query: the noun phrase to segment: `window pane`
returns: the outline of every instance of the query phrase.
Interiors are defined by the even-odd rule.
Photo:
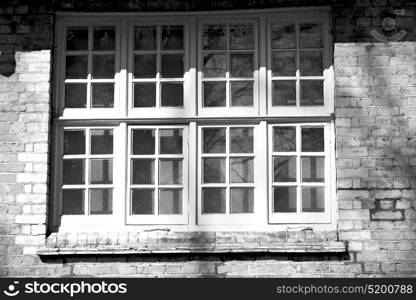
[[[180,189],[161,189],[159,192],[159,214],[182,214],[182,190]]]
[[[322,51],[300,51],[300,70],[301,76],[322,76],[323,74],[323,55]]]
[[[273,211],[276,213],[285,213],[296,212],[296,203],[297,199],[296,198],[296,187],[275,187],[273,188],[274,192],[274,200]]]
[[[303,188],[302,189],[302,212],[324,212],[325,210],[325,198],[324,187],[305,187]]]
[[[230,212],[233,213],[253,213],[254,211],[254,189],[250,188],[231,188],[231,195]]]
[[[302,80],[300,84],[301,84],[301,94],[300,105],[308,106],[310,105],[311,106],[315,105],[316,106],[320,106],[324,105],[323,86],[323,81],[319,80]]]
[[[227,48],[226,27],[225,25],[205,25],[204,27],[203,40],[203,48],[209,50],[225,49]]]
[[[224,188],[203,188],[202,191],[202,213],[205,214],[222,213],[222,214],[226,212],[226,189]]]
[[[161,159],[159,162],[159,184],[162,185],[178,184],[182,184],[182,160],[180,159]]]
[[[85,181],[84,176],[85,171],[84,166],[84,160],[82,159],[64,159],[63,162],[63,184],[65,185],[78,184],[84,184]]]
[[[177,50],[185,49],[184,48],[184,37],[183,39],[184,33],[183,26],[173,25],[162,26],[162,49]]]
[[[231,105],[234,106],[253,106],[253,83],[248,81],[246,82],[231,82]]]
[[[76,131],[74,130],[65,130],[64,133],[64,155],[68,155],[85,154],[85,131],[83,130]]]
[[[296,81],[288,81],[284,80],[282,81],[273,81],[273,106],[295,106],[296,104]]]
[[[137,78],[155,78],[157,70],[156,65],[156,55],[154,54],[148,54],[144,55],[135,55],[134,58],[134,77]]]
[[[272,70],[273,76],[295,76],[296,74],[296,51],[274,51],[272,54]]]
[[[91,215],[102,214],[112,214],[112,189],[91,189],[90,192],[90,213]]]
[[[225,183],[225,158],[204,158],[203,161],[203,183]]]
[[[65,215],[83,215],[84,213],[84,190],[82,189],[70,189],[68,190],[63,190],[62,193],[62,213]]]
[[[112,184],[113,180],[113,161],[108,159],[94,159],[90,160],[90,183],[93,184]]]
[[[203,152],[206,153],[225,153],[226,151],[226,132],[225,128],[204,128],[203,131]]]
[[[302,181],[305,182],[324,182],[325,166],[324,157],[303,157],[301,158],[302,168]]]
[[[134,155],[153,154],[155,154],[155,131],[150,129],[136,129],[132,131],[133,147],[132,151]]]
[[[161,72],[162,77],[167,78],[180,78],[184,76],[184,59],[183,54],[164,54],[162,55],[161,56],[161,61],[162,65]]]
[[[139,27],[135,27],[134,38],[134,50],[156,50],[156,26],[143,26]]]
[[[240,25],[230,25],[230,49],[254,49],[254,38],[253,25],[249,24],[242,24]]]
[[[94,129],[90,131],[91,135],[91,154],[112,154],[113,152],[113,130],[107,129]]]
[[[240,54],[231,54],[230,57],[230,72],[232,77],[253,77],[253,54],[242,54],[238,53]]]
[[[254,181],[254,170],[253,172],[254,159],[252,158],[230,158],[230,170],[231,182],[234,183],[253,183]]]
[[[302,131],[302,152],[323,152],[324,150],[324,128],[302,128],[301,133]]]
[[[274,157],[273,162],[274,160],[274,182],[296,182],[296,157]]]
[[[160,154],[182,154],[182,143],[183,145],[182,129],[162,129],[159,131],[160,145]]]
[[[183,107],[183,83],[168,83],[162,82],[164,83],[161,83],[162,94],[161,105],[163,107]]]
[[[114,85],[113,83],[107,84],[108,83],[102,84],[103,83],[98,84],[94,83],[93,85],[92,83],[92,107],[95,108],[100,108],[113,107],[114,105]]]
[[[291,152],[296,151],[296,128],[294,127],[274,127],[273,132],[273,151],[276,152]]]
[[[66,74],[65,78],[70,79],[83,79],[87,78],[88,72],[88,57],[85,55],[79,55],[75,56],[66,56]]]
[[[295,25],[293,24],[273,24],[272,27],[271,33],[272,37],[272,48],[295,48],[296,46],[295,31]]]
[[[134,86],[134,107],[155,107],[156,105],[156,84],[152,83],[135,83]]]
[[[65,84],[65,107],[68,108],[85,108],[86,106],[87,85],[85,84]]]
[[[132,184],[154,184],[154,173],[155,175],[154,168],[154,160],[150,159],[133,159],[132,162]]]
[[[226,104],[226,83],[224,82],[204,82],[203,86],[204,96],[204,107],[224,107]]]
[[[93,78],[114,78],[115,74],[115,62],[114,55],[94,55],[93,58]]]
[[[311,48],[322,47],[322,32],[321,25],[319,24],[302,24],[300,25],[300,29],[299,44],[300,48]]]
[[[154,214],[154,190],[152,189],[132,189],[132,194],[131,211],[133,215],[150,215]]]
[[[226,72],[227,68],[227,59],[226,54],[205,53],[203,59],[203,67],[204,77],[225,77]]]
[[[88,28],[84,28],[82,27],[80,28],[68,28],[66,34],[66,50],[70,51],[87,50],[88,50]]]
[[[94,45],[93,49],[96,50],[101,50],[108,51],[115,50],[115,29],[112,27],[98,27],[94,28]]]
[[[231,149],[230,150],[231,153],[253,153],[253,128],[230,128]]]

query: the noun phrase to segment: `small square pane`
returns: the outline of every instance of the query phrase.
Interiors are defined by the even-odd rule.
[[[253,128],[247,128],[249,127],[245,128],[230,128],[230,133],[231,147],[230,152],[233,153],[253,153]]]
[[[300,29],[299,44],[300,48],[317,48],[322,47],[322,28],[320,24],[300,24]]]
[[[322,76],[323,74],[323,52],[321,51],[300,51],[300,75],[303,76]]]
[[[233,213],[253,213],[254,211],[254,189],[252,188],[231,188],[231,195],[230,212]]]
[[[90,183],[93,184],[112,184],[113,180],[113,160],[111,159],[91,159],[90,162]]]
[[[93,83],[92,86],[92,107],[95,108],[112,108],[114,105],[114,84],[112,83],[102,83],[96,84],[98,83]]]
[[[254,36],[253,25],[251,24],[237,24],[235,25],[230,25],[230,49],[254,49]]]
[[[272,48],[278,49],[279,48],[295,48],[296,46],[295,29],[295,25],[293,24],[273,24],[271,28]]]
[[[296,74],[297,67],[296,66],[296,51],[275,51],[273,52],[272,53],[272,70],[273,76],[295,76]]]
[[[302,212],[324,212],[325,210],[325,194],[324,187],[303,187],[302,190]]]
[[[205,25],[203,31],[203,49],[210,50],[228,49],[227,48],[226,25]]]
[[[183,136],[182,129],[160,129],[159,134],[160,142],[160,146],[159,153],[162,154],[182,154]]]
[[[227,58],[226,54],[209,53],[205,53],[203,56],[203,69],[204,77],[208,78],[211,77],[225,77],[227,69]]]
[[[254,159],[252,158],[244,157],[240,157],[238,158],[230,158],[230,177],[231,183],[253,183],[254,181]]]
[[[134,107],[155,107],[156,105],[156,84],[154,83],[134,83]]]
[[[154,184],[155,171],[154,167],[155,163],[153,159],[133,159],[132,162],[132,178],[131,180],[132,184]]]
[[[68,108],[84,108],[86,107],[87,85],[85,84],[65,84],[65,107]]]
[[[274,182],[296,182],[297,178],[296,177],[296,157],[291,157],[282,156],[278,157],[274,157],[273,161],[274,167]]]
[[[112,154],[113,152],[113,130],[109,129],[93,129],[90,131],[91,135],[91,154]]]
[[[232,77],[253,77],[254,62],[253,61],[253,54],[249,53],[243,53],[245,54],[240,53],[236,53],[234,54],[230,54],[230,73]]]
[[[183,54],[162,54],[161,57],[161,65],[162,63],[161,72],[161,76],[165,78],[182,78],[184,75],[184,58]]]
[[[311,128],[303,127],[301,131],[302,148],[302,152],[323,152],[324,150],[324,129],[323,127]]]
[[[114,27],[95,27],[94,30],[93,49],[97,51],[110,51],[115,50],[115,31]]]
[[[132,141],[133,139],[132,146],[133,144],[132,154],[137,155],[155,154],[155,130],[149,129],[135,129],[133,130],[132,131]]]
[[[66,63],[65,78],[68,79],[86,79],[88,74],[88,56],[84,55],[78,55],[74,56],[70,55],[72,56],[66,56]]]
[[[203,153],[225,153],[226,149],[226,129],[224,128],[204,128],[203,131]]]
[[[303,106],[323,106],[324,104],[323,85],[323,81],[321,80],[301,80],[300,84],[301,86],[301,90],[300,105]]]
[[[183,83],[168,83],[164,82],[162,83],[161,84],[162,93],[161,106],[164,107],[183,107],[183,97],[184,99],[183,92],[184,94],[183,87]]]
[[[85,182],[85,167],[84,169],[85,160],[83,159],[64,159],[63,162],[63,185],[84,184]]]
[[[273,81],[273,106],[296,106],[296,81],[282,80],[278,80],[280,81]]]
[[[225,170],[226,167],[225,162],[225,158],[204,158],[203,161],[203,183],[225,183],[225,179],[226,175]]]
[[[202,191],[202,214],[222,214],[226,213],[226,189],[224,188],[203,188]]]
[[[273,190],[273,212],[276,213],[295,213],[297,210],[297,203],[296,205],[297,199],[297,188],[295,187],[274,187]]]
[[[114,55],[94,55],[93,58],[93,73],[92,77],[96,79],[105,79],[114,78],[115,74],[115,60]]]
[[[160,47],[164,50],[179,50],[184,49],[184,30],[183,26],[179,25],[165,25],[167,26],[162,26],[162,47]]]
[[[83,215],[84,213],[84,190],[82,189],[66,189],[62,191],[62,214],[67,215]]]
[[[93,215],[112,214],[112,200],[113,196],[112,189],[91,189],[90,192],[90,214]]]
[[[88,28],[86,27],[70,27],[67,29],[66,36],[66,50],[71,51],[77,51],[88,50]]]
[[[233,107],[240,106],[253,106],[253,82],[249,81],[245,81],[247,82],[231,82],[231,104]]]
[[[156,38],[157,30],[156,26],[141,26],[139,27],[135,27],[134,36],[134,50],[156,50]]]
[[[302,182],[324,182],[325,174],[325,161],[324,157],[303,157],[301,158],[302,170]]]
[[[161,185],[165,185],[182,184],[182,159],[161,159],[159,162],[159,184]]]
[[[273,130],[273,151],[276,152],[291,152],[296,151],[296,127],[274,127]]]
[[[134,215],[150,215],[154,214],[154,190],[152,189],[132,189],[131,204],[131,214]]]
[[[224,82],[204,82],[203,86],[204,100],[204,107],[224,107],[226,104],[226,83]]]
[[[65,130],[64,133],[64,155],[70,155],[85,154],[85,131],[83,130]]]
[[[174,214],[182,214],[182,189],[160,189],[159,194],[159,214],[165,214],[169,215]]]
[[[134,78],[155,78],[156,76],[157,71],[156,62],[156,54],[147,54],[143,55],[134,55],[134,68],[133,72]]]

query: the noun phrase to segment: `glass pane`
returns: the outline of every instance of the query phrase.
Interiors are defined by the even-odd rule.
[[[92,83],[92,107],[94,108],[98,108],[113,107],[114,105],[114,84],[112,83],[106,84],[108,83],[102,84],[103,83],[98,84],[94,83],[93,85]]]
[[[322,32],[321,25],[319,24],[302,24],[300,25],[300,29],[299,44],[300,48],[311,48],[322,47]]]
[[[254,189],[250,188],[231,188],[231,198],[230,209],[231,213],[253,213],[254,211]]]
[[[112,214],[112,189],[91,189],[90,192],[90,213],[91,215],[102,214]]]
[[[205,214],[222,213],[223,215],[226,211],[226,189],[224,188],[203,188],[202,191],[202,213]]]
[[[323,152],[324,150],[324,128],[302,128],[301,133],[302,131],[302,152]]]
[[[173,25],[169,25],[171,26],[162,26],[162,49],[177,50],[184,49],[184,37],[183,39],[184,33],[183,26]]]
[[[253,77],[253,54],[231,54],[230,57],[230,72],[232,77]]]
[[[272,48],[295,48],[296,46],[295,31],[295,25],[293,24],[273,24],[272,27],[271,31],[272,39]]]
[[[161,159],[159,162],[159,184],[162,185],[178,184],[182,184],[182,159]]]
[[[88,72],[88,56],[84,55],[80,55],[76,56],[66,56],[66,71],[65,78],[70,79],[83,79],[87,78]]]
[[[159,192],[159,214],[182,214],[182,190],[180,189],[161,189]]]
[[[94,55],[93,58],[93,78],[114,78],[115,74],[115,62],[114,55]]]
[[[281,81],[273,81],[273,106],[296,106],[296,81],[288,81],[285,80]]]
[[[183,84],[181,83],[168,83],[162,82],[164,83],[161,83],[162,94],[161,105],[163,107],[183,107]]]
[[[113,130],[109,129],[94,129],[90,131],[91,135],[91,154],[112,154],[113,152]]]
[[[273,162],[274,160],[274,182],[296,182],[296,157],[274,157]]]
[[[138,214],[141,215],[150,215],[154,214],[154,190],[152,189],[132,189],[132,193],[131,212],[134,215]]]
[[[231,105],[234,106],[253,106],[253,83],[251,82],[231,82]]]
[[[203,131],[203,153],[225,153],[226,151],[226,129],[224,128],[204,128]]]
[[[324,157],[303,157],[301,158],[302,170],[302,181],[305,182],[324,182],[325,172],[325,162]]]
[[[297,192],[296,193],[297,188],[295,187],[275,187],[273,188],[274,192],[273,211],[276,213],[285,213],[296,212],[296,204],[297,200],[296,196]]]
[[[66,34],[66,50],[71,51],[88,50],[88,28],[81,27],[79,28],[71,27],[73,28],[68,28]]]
[[[68,108],[85,108],[86,106],[87,85],[85,84],[65,84],[65,107]]]
[[[85,131],[83,130],[76,131],[74,130],[65,130],[64,133],[64,155],[68,155],[85,154]]]
[[[227,58],[226,54],[205,53],[203,57],[203,67],[204,77],[225,77],[225,76],[227,69]]]
[[[154,167],[154,160],[150,159],[133,159],[132,162],[132,184],[154,184],[154,176],[155,172]]]
[[[296,151],[296,128],[294,127],[274,127],[273,132],[273,151],[276,152],[291,152]]]
[[[324,105],[323,85],[323,81],[319,80],[310,80],[308,81],[302,80],[300,84],[301,86],[301,94],[300,105],[309,106],[320,106]]]
[[[156,54],[147,54],[145,55],[135,55],[134,58],[134,77],[137,78],[155,78],[157,73],[156,69]]]
[[[254,38],[253,25],[249,24],[240,24],[238,25],[230,25],[230,49],[254,49]]]
[[[143,26],[139,27],[135,27],[134,36],[134,50],[156,50],[156,33],[157,35],[156,29],[157,31],[156,26]]]
[[[225,175],[226,177],[225,170],[225,158],[204,158],[203,161],[203,183],[225,183]]]
[[[253,153],[253,128],[230,128],[231,149],[230,150],[231,153]]]
[[[234,183],[253,183],[254,181],[254,170],[253,172],[254,159],[252,158],[230,158],[230,172],[231,182]]]
[[[132,131],[133,146],[132,153],[135,155],[151,154],[155,154],[155,131],[150,129],[136,129]]]
[[[301,76],[322,76],[323,74],[323,55],[322,51],[300,51],[300,72]]]
[[[94,45],[93,49],[96,50],[101,50],[108,51],[115,50],[115,29],[112,27],[98,27],[94,28]]]
[[[93,184],[112,184],[113,180],[113,161],[110,159],[94,159],[90,160],[90,183]]]
[[[204,96],[204,107],[224,107],[226,104],[226,83],[224,82],[204,82],[203,86]]]
[[[64,159],[63,162],[63,184],[65,185],[80,184],[84,184],[85,182],[84,176],[85,174],[84,163],[84,159]]]
[[[302,212],[324,212],[325,210],[325,196],[324,187],[305,187],[303,188],[302,189]]]
[[[204,27],[203,40],[203,48],[209,50],[225,49],[227,48],[226,27],[225,25],[205,25]]]
[[[82,189],[71,189],[69,190],[63,190],[62,193],[62,213],[65,215],[83,215],[84,213],[84,190]]]
[[[182,154],[182,143],[183,145],[182,129],[162,129],[159,131],[160,145],[160,154]]]
[[[180,78],[184,76],[184,63],[183,54],[165,54],[161,55],[161,62],[162,66],[161,69],[161,73],[162,77],[167,78]]]
[[[296,51],[274,51],[272,54],[272,70],[273,76],[295,76],[296,74]]]
[[[156,84],[152,83],[135,83],[134,86],[134,107],[155,107],[156,105]]]

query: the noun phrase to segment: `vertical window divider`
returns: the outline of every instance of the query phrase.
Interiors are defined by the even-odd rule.
[[[301,98],[300,91],[301,93],[300,78],[300,54],[299,47],[300,43],[299,40],[300,30],[300,26],[298,22],[296,23],[295,24],[295,29],[296,49],[296,107],[300,107]]]
[[[155,151],[154,178],[154,206],[154,210],[153,214],[157,216],[159,215],[159,192],[160,188],[159,175],[159,167],[160,153],[160,149],[159,136],[160,130],[159,128],[155,128]]]
[[[86,137],[85,148],[86,155],[85,162],[85,171],[84,169],[85,175],[85,194],[84,198],[85,200],[84,207],[85,211],[84,215],[90,215],[89,207],[90,207],[89,203],[90,199],[90,188],[89,184],[90,180],[90,148],[91,150],[90,143],[91,139],[90,134],[90,129],[86,127],[85,132],[85,139]]]
[[[296,128],[296,169],[297,177],[296,175],[297,180],[296,185],[297,183],[297,194],[296,201],[297,205],[296,214],[300,216],[301,210],[301,190],[302,192],[301,183],[302,179],[301,178],[301,160],[300,156],[301,150],[301,126],[297,125]]]

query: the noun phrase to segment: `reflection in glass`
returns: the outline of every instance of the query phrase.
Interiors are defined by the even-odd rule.
[[[273,23],[271,32],[272,38],[272,48],[295,48],[296,46],[295,31],[295,25],[293,24],[274,24]]]
[[[114,55],[94,55],[93,58],[93,73],[92,77],[95,78],[105,79],[108,78],[114,78],[115,74],[115,62]]]
[[[204,128],[203,131],[203,153],[225,153],[226,149],[226,132],[225,128]]]
[[[183,26],[177,25],[165,25],[167,26],[162,26],[162,49],[173,50],[180,50],[184,48],[184,41],[183,43],[184,37],[183,39],[184,33]]]
[[[131,204],[131,211],[132,215],[150,215],[154,214],[154,190],[152,189],[132,189]]]
[[[70,27],[67,29],[66,36],[66,50],[71,51],[75,51],[88,50],[88,28],[84,27]]]
[[[113,180],[113,161],[110,159],[94,159],[90,160],[90,183],[93,184],[112,184]]]
[[[155,78],[157,70],[156,65],[156,55],[154,54],[146,54],[144,55],[135,55],[134,58],[134,73],[133,73],[135,78]]]
[[[302,212],[324,212],[325,210],[325,198],[324,187],[303,187],[302,190]]]
[[[247,128],[249,127],[245,128],[230,128],[230,132],[231,148],[230,152],[233,153],[253,153],[253,128]]]
[[[272,70],[273,76],[295,76],[296,74],[296,51],[275,51],[273,52],[272,53]]]
[[[138,27],[135,27],[134,36],[134,50],[156,50],[156,26],[142,26]]]
[[[212,214],[219,213],[224,214],[226,211],[226,189],[224,188],[203,188],[202,191],[202,213],[205,214]]]
[[[155,164],[153,159],[133,159],[132,162],[132,184],[154,184],[154,173],[155,175],[154,164]]]
[[[324,100],[323,89],[324,89],[322,80],[301,80],[300,84],[301,90],[300,104],[303,106],[320,106],[324,105]]]
[[[134,129],[132,132],[133,145],[132,154],[136,155],[155,154],[155,131],[150,129]]]
[[[225,49],[227,48],[226,27],[225,25],[206,25],[204,26],[203,37],[203,49],[210,50],[214,50]]]
[[[253,106],[253,83],[249,81],[244,82],[242,81],[240,82],[231,82],[231,105],[235,107],[236,106]]]
[[[245,54],[237,53],[239,54],[235,53],[234,54],[230,54],[230,73],[232,77],[253,77],[253,54],[249,53],[250,54],[244,53]]]
[[[65,130],[64,133],[64,155],[70,155],[85,154],[85,131],[83,130]]]
[[[160,145],[160,154],[182,154],[182,143],[183,145],[182,129],[162,129],[159,131]]]
[[[296,151],[296,128],[294,127],[274,127],[273,132],[273,151],[276,152],[291,152]]]
[[[112,154],[113,152],[113,130],[107,129],[93,129],[89,132],[91,132],[91,154]]]
[[[156,105],[156,84],[154,83],[134,83],[134,107],[155,107]]]
[[[322,29],[320,24],[300,24],[300,29],[299,44],[300,48],[317,48],[322,47]]]
[[[182,184],[182,159],[161,159],[159,162],[159,184],[164,185],[178,184]]]
[[[83,79],[87,78],[88,72],[88,57],[85,55],[80,55],[74,56],[70,55],[72,56],[66,56],[66,69],[65,78],[68,79]]]
[[[115,29],[112,27],[96,27],[95,29],[94,27],[93,49],[95,50],[108,51],[115,50]]]
[[[68,108],[85,108],[86,106],[87,85],[85,84],[65,84],[65,107]]]
[[[182,214],[182,190],[180,189],[160,189],[159,194],[159,214]]]
[[[295,106],[296,104],[296,81],[294,80],[280,80],[278,81],[273,81],[273,106]]]
[[[301,76],[322,76],[323,74],[323,52],[321,51],[300,51],[300,72]]]
[[[230,158],[230,177],[231,183],[253,183],[254,181],[254,169],[253,171],[254,160],[253,158],[241,157],[243,158],[238,157],[240,158]]]
[[[84,213],[84,190],[82,189],[64,189],[62,192],[62,214],[67,215],[83,215]]]
[[[231,195],[230,212],[233,213],[253,213],[254,211],[254,189],[252,188],[231,188]]]
[[[230,49],[253,49],[254,47],[254,38],[253,25],[249,24],[237,24],[233,25],[230,25]]]
[[[82,159],[64,159],[63,162],[63,185],[84,184],[85,182],[85,170],[84,165],[85,161]]]
[[[301,158],[302,170],[302,181],[305,182],[324,182],[325,167],[324,158],[325,157],[303,157]]]
[[[274,157],[273,161],[274,165],[274,182],[296,182],[296,157],[289,157],[282,156],[278,157]]]
[[[273,212],[278,213],[285,213],[296,212],[296,207],[297,207],[296,203],[297,199],[296,194],[296,187],[285,187],[282,186],[278,187],[274,187],[273,190],[274,190],[273,195]]]
[[[204,82],[203,86],[204,98],[204,107],[224,107],[226,104],[226,83],[224,82]]]
[[[225,158],[204,158],[203,161],[203,183],[225,183],[225,175],[226,177],[225,170]]]
[[[208,78],[209,77],[225,77],[226,72],[227,68],[227,58],[225,54],[209,53],[205,53],[203,59],[203,67],[204,77]]]
[[[324,128],[322,127],[312,127],[310,128],[306,127],[301,128],[302,152],[323,152],[324,150]]]
[[[112,189],[91,189],[90,192],[90,214],[92,215],[105,214],[112,214]]]
[[[93,83],[92,86],[92,107],[95,108],[104,108],[113,107],[114,105],[114,84],[112,83]]]

